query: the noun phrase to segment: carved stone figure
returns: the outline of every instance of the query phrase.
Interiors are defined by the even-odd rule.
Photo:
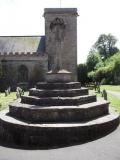
[[[64,34],[65,26],[64,22],[62,18],[56,18],[51,22],[50,27],[51,31],[54,33],[54,37],[55,41],[60,42],[64,39]]]
[[[58,71],[62,69],[62,60],[61,56],[62,44],[63,40],[64,42],[65,31],[65,27],[66,27],[64,22],[62,18],[56,18],[51,22],[50,27],[50,29],[53,34],[53,39],[55,46],[55,55],[54,55],[52,64],[51,68],[52,72],[56,73]]]

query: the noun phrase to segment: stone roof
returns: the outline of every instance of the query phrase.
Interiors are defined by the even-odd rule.
[[[43,54],[45,53],[45,36],[0,36],[0,54],[4,55],[5,53],[9,54],[10,53],[25,53],[25,54],[29,52],[32,53],[36,52],[42,55]]]

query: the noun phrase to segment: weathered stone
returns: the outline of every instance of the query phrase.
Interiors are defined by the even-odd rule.
[[[25,103],[30,104],[44,106],[71,106],[84,104],[94,102],[96,101],[96,95],[86,95],[84,96],[68,97],[44,97],[46,98],[42,97],[42,98],[31,96],[21,96],[21,103]]]
[[[15,144],[15,145],[24,147],[25,148],[43,148],[60,147],[69,145],[73,145],[83,143],[100,137],[106,135],[114,130],[118,126],[119,122],[119,118],[118,114],[116,114],[110,113],[109,115],[98,118],[89,122],[83,123],[65,123],[55,124],[51,123],[33,124],[27,122],[23,122],[14,118],[8,116],[7,113],[9,113],[5,111],[0,113],[0,141],[7,142],[5,143],[11,142],[11,145]]]
[[[22,82],[37,83],[35,82],[41,81],[45,81],[45,75],[48,70],[48,58],[46,53],[45,55],[45,36],[3,36],[1,37],[0,35],[0,52],[1,52],[0,56],[0,60],[2,67],[2,68],[6,67],[7,71],[7,75],[5,79],[4,77],[4,81],[6,81],[10,83],[11,85],[11,87],[16,86],[17,86],[17,83]],[[23,79],[19,76],[20,74],[19,69],[21,66],[25,66],[27,68],[28,72],[27,71],[28,78]],[[3,85],[2,85],[0,87],[1,90],[5,90],[3,89],[7,87]],[[38,52],[37,53],[37,54],[34,53]],[[13,78],[10,77],[15,77]]]
[[[45,89],[49,90],[62,89],[77,89],[81,88],[81,83],[80,82],[76,82],[62,83],[50,83],[42,82],[38,82],[36,85],[37,89]]]
[[[49,83],[58,83],[56,82],[60,83],[58,82],[63,83],[61,82],[65,83],[73,81],[72,80],[71,72],[69,72],[65,70],[60,70],[56,72],[54,71],[55,72],[49,71],[51,72],[46,73],[46,81]]]
[[[11,104],[9,106],[9,114],[14,117],[19,118],[22,120],[25,120],[34,123],[39,123],[48,122],[46,123],[52,122],[56,123],[75,122],[85,122],[98,117],[100,116],[107,115],[108,113],[108,109],[109,103],[105,101],[97,102],[90,103],[77,106],[52,106],[44,107],[32,105],[25,104],[19,103],[18,101]]]
[[[76,23],[77,9],[45,9],[46,35],[47,35],[46,42],[46,50],[48,54],[49,62],[52,72],[48,74],[53,75],[52,79],[48,78],[48,82],[41,83],[37,83],[36,88],[30,90],[29,96],[22,96],[21,101],[17,100],[17,101],[9,105],[9,111],[4,111],[0,113],[0,140],[7,143],[11,143],[19,146],[26,147],[44,148],[57,147],[69,145],[78,144],[98,138],[107,134],[114,130],[119,124],[119,114],[109,111],[109,102],[105,101],[96,101],[96,95],[88,95],[88,89],[84,88],[81,88],[81,84],[78,82],[71,82],[67,83],[66,81],[71,80],[67,77],[66,79],[66,74],[72,72],[72,80],[75,81],[76,79],[76,69],[77,63],[76,50],[77,46],[76,31]],[[63,69],[68,71],[61,74],[65,74],[65,78],[61,77],[60,73]]]
[[[77,38],[77,9],[75,8],[46,8],[45,11],[44,15],[45,19],[45,24],[46,44],[46,51],[48,55],[48,60],[49,70],[58,70],[65,69],[71,72],[72,74],[72,81],[77,81]],[[52,28],[54,28],[54,32],[51,28],[51,26],[53,26]],[[59,38],[58,36],[59,34]]]
[[[51,90],[42,90],[34,88],[33,88],[29,90],[29,96],[45,97],[72,97],[77,96],[88,95],[88,89],[86,88],[82,88],[78,89],[80,88],[76,89],[63,89],[59,90],[61,89]]]

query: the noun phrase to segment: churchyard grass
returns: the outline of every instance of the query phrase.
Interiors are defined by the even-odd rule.
[[[108,101],[112,102],[111,103],[111,106],[115,107],[117,111],[119,111],[120,113],[120,99],[119,99],[116,97],[108,93],[107,96],[108,94]],[[115,91],[116,92],[120,92],[120,85],[101,85],[100,88],[101,91],[105,89],[106,90]]]
[[[109,103],[110,101],[110,106],[114,107],[116,111],[118,111],[120,114],[120,99],[119,99],[112,95],[108,93],[107,92],[107,96]],[[103,99],[102,94],[94,91],[95,90],[89,90],[89,93],[92,94],[96,94],[99,100],[100,97],[101,98]],[[112,87],[111,86],[111,88],[112,88]],[[103,89],[104,89],[104,88],[103,87]],[[105,87],[105,89],[106,89],[106,88]],[[101,91],[102,91],[102,90],[101,89]],[[114,91],[115,91],[115,90],[114,89]]]
[[[101,85],[100,87],[101,91],[105,89],[106,90],[114,91],[119,92],[120,92],[120,85]]]
[[[110,105],[115,108],[119,113],[120,111],[120,99],[119,99],[114,96],[110,94],[108,94],[108,101],[112,103]]]
[[[16,92],[12,92],[7,96],[5,96],[5,93],[0,93],[0,111],[8,107],[9,103],[15,100],[16,98]],[[27,93],[29,92],[25,92],[25,95],[29,94]]]

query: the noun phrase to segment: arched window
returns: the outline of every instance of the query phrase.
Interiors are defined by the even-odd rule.
[[[26,66],[25,65],[21,65],[18,69],[18,82],[27,82],[28,80],[28,70]]]

